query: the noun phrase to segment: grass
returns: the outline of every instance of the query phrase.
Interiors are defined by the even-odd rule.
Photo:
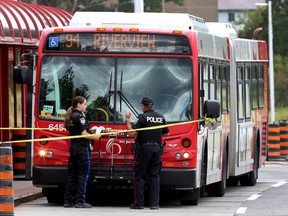
[[[283,121],[284,120],[288,120],[288,107],[276,107],[275,110],[275,122]],[[270,123],[270,120],[269,121]]]

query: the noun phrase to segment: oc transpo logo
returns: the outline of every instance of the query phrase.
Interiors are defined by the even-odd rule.
[[[118,155],[120,154],[122,150],[121,146],[117,143],[114,143],[115,138],[110,138],[112,139],[109,139],[106,145],[106,152],[112,155]]]

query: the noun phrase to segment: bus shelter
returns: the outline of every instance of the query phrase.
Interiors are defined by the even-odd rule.
[[[32,115],[27,109],[27,87],[26,85],[21,85],[13,83],[13,68],[20,62],[22,54],[32,52],[36,52],[42,30],[47,27],[66,26],[72,17],[72,14],[62,9],[39,5],[9,0],[0,0],[0,128],[6,128],[10,127],[15,128],[20,128],[27,127],[27,118],[32,119]],[[7,141],[11,138],[13,131],[5,130],[0,130],[0,141]],[[21,134],[21,132],[15,132],[15,134]],[[26,156],[27,159],[30,156]]]

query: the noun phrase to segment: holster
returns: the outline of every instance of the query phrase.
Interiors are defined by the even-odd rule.
[[[140,149],[140,147],[137,141],[133,142],[135,143],[130,143],[131,151],[133,154],[139,153]]]
[[[165,149],[165,145],[167,144],[167,141],[164,141],[164,143],[160,145],[161,155],[163,154]]]

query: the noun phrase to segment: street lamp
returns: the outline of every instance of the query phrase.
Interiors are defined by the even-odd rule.
[[[272,16],[272,1],[268,1],[268,5],[267,3],[256,3],[257,6],[268,6],[268,27],[269,33],[268,31],[269,39],[269,75],[270,93],[270,108],[271,118],[271,122],[274,122],[275,120],[275,106],[274,87],[274,71],[273,52],[273,35]]]

